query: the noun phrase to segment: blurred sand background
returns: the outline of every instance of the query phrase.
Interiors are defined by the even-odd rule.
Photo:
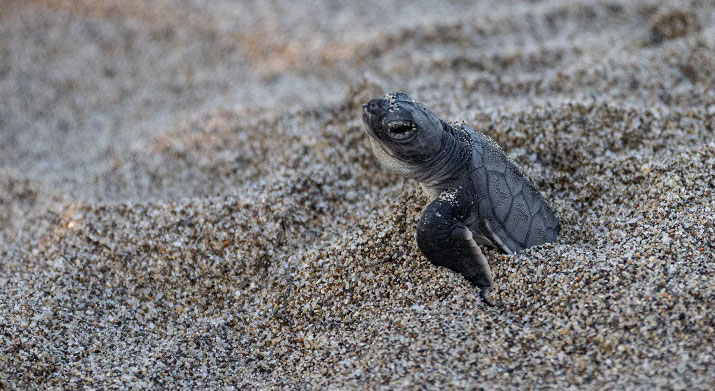
[[[0,389],[160,388],[173,389],[714,389],[715,256],[715,4],[711,1],[487,1],[275,2],[212,0],[1,0],[0,13]],[[550,199],[562,220],[563,234],[559,242],[510,256],[488,251],[502,305],[486,308],[464,278],[429,264],[417,250],[413,231],[426,200],[417,184],[379,170],[361,128],[359,104],[392,89],[404,91],[428,105],[444,120],[466,120],[501,144]]]

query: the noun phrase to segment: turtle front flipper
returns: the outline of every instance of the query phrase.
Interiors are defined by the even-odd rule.
[[[487,296],[493,285],[493,276],[487,260],[475,241],[471,232],[466,223],[472,208],[460,199],[457,192],[448,190],[444,192],[426,207],[419,222],[417,232],[417,240],[418,246],[427,259],[433,264],[451,269],[461,274],[471,283],[480,289],[480,295],[487,305],[492,305]]]

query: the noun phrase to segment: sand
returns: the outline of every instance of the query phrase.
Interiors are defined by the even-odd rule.
[[[432,1],[326,4],[304,0],[290,3],[109,0],[8,1],[0,5],[0,389],[489,389],[645,389],[702,390],[714,388],[715,262],[715,5],[709,1],[631,1],[447,2],[436,7]],[[550,199],[563,224],[559,241],[510,256],[487,250],[496,281],[496,307],[486,307],[463,277],[430,264],[415,247],[414,228],[427,199],[416,183],[381,170],[371,153],[360,120],[359,105],[371,97],[400,89],[431,107],[445,121],[466,120],[497,141]]]

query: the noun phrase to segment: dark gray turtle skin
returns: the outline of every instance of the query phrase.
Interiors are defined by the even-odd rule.
[[[489,304],[487,297],[494,283],[490,266],[479,246],[487,246],[512,254],[532,246],[556,241],[560,231],[559,221],[551,207],[531,182],[506,155],[496,143],[469,125],[459,123],[447,124],[426,107],[403,93],[390,93],[381,98],[375,98],[363,105],[363,119],[375,155],[385,168],[418,181],[432,200],[422,213],[416,235],[418,247],[431,263],[448,268],[460,273],[470,282],[479,288],[481,297]]]

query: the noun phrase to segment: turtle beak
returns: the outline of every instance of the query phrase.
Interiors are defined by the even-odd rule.
[[[379,127],[379,121],[380,123],[379,117],[369,112],[366,106],[367,105],[363,105],[362,119],[365,125],[366,129],[371,136],[376,137],[377,127]]]
[[[363,110],[377,116],[379,118],[383,117],[388,111],[390,107],[390,103],[386,99],[382,98],[375,98],[363,105]]]
[[[362,105],[362,117],[363,121],[366,125],[369,132],[372,136],[376,136],[381,127],[380,120],[387,114],[389,107],[389,103],[385,99],[375,98]]]

